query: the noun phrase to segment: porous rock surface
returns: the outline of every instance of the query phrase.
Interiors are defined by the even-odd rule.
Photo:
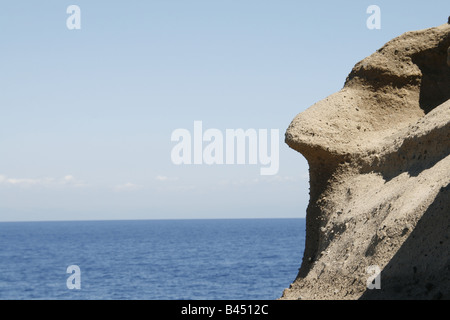
[[[317,103],[295,117],[286,132],[286,143],[306,158],[310,168],[310,199],[306,219],[306,243],[302,264],[296,279],[283,293],[281,299],[450,299],[450,67],[447,63],[450,40],[450,24],[445,24],[438,27],[406,33],[390,41],[375,53],[356,64],[347,78],[342,90]],[[378,266],[381,271],[379,279],[380,289],[369,289],[367,279],[372,275],[370,266]]]

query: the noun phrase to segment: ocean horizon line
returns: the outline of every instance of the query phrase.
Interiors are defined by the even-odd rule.
[[[221,221],[244,220],[303,220],[307,218],[303,217],[249,217],[237,218],[235,217],[231,218],[227,218],[219,217],[217,218],[159,218],[137,219],[83,219],[77,220],[73,219],[63,220],[65,219],[57,220],[6,220],[4,221],[0,220],[0,223],[46,223],[67,222],[129,222],[152,221]]]

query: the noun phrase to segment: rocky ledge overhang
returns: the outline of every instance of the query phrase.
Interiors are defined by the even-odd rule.
[[[375,53],[356,64],[347,78],[342,90],[317,103],[294,118],[286,132],[286,143],[306,158],[310,168],[310,199],[306,219],[306,242],[302,265],[293,284],[285,290],[281,299],[450,299],[450,67],[447,62],[450,51],[450,23],[433,28],[406,33],[390,41]]]

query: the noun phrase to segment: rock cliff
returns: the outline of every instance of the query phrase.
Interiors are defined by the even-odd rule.
[[[286,131],[286,144],[306,157],[310,168],[310,199],[306,219],[306,243],[302,264],[297,277],[289,289],[285,290],[281,299],[450,299],[450,68],[447,64],[450,52],[450,24],[445,24],[434,28],[406,33],[390,41],[372,55],[357,63],[348,76],[342,90],[315,104],[294,119]],[[369,289],[367,279],[372,275],[370,266],[377,266],[381,272],[379,278],[380,289]]]

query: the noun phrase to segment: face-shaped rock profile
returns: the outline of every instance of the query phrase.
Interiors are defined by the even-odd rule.
[[[294,118],[286,132],[286,143],[307,158],[310,169],[310,200],[306,217],[306,240],[303,261],[296,280],[283,294],[283,299],[450,299],[450,282],[448,276],[448,262],[450,258],[450,242],[448,238],[450,197],[450,24],[445,24],[434,28],[406,33],[388,42],[375,53],[356,64],[348,76],[343,89],[318,102]],[[369,290],[366,285],[368,276],[366,271],[373,265],[380,269],[381,290]]]

